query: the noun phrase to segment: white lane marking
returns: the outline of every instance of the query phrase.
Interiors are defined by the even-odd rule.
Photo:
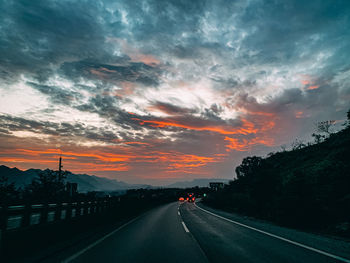
[[[133,222],[142,216],[142,215],[139,216],[129,221],[111,232],[107,234],[98,240],[81,250],[74,254],[68,258],[60,262],[63,263],[68,263],[72,261],[78,257],[83,254],[87,251],[100,243],[120,230]]]
[[[350,260],[321,250],[302,244],[273,234],[264,231],[238,222],[221,216],[211,212],[205,209],[200,207],[195,204],[196,207],[205,212],[222,219],[227,221],[241,226],[250,229],[264,234],[278,239],[292,244],[301,247],[315,252],[341,261],[348,263],[350,263]]]
[[[185,231],[188,233],[189,231],[187,227],[183,221],[182,220],[182,224],[183,226]]]
[[[178,210],[178,214],[180,217],[180,212]]]

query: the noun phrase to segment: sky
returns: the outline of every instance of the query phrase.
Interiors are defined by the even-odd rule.
[[[234,168],[247,156],[263,156],[290,146],[296,139],[309,142],[317,121],[335,120],[339,126],[344,120],[350,105],[350,2],[346,0],[298,1],[278,1],[244,0],[230,1],[182,0],[84,1],[48,0],[42,1],[0,0],[0,142],[0,164],[22,169],[37,168],[57,169],[57,158],[62,155],[64,168],[73,172],[102,176],[132,183],[145,183],[157,185],[199,178],[235,178]]]

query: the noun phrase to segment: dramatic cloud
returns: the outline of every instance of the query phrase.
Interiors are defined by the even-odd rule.
[[[0,23],[0,163],[21,168],[55,168],[57,156],[63,155],[65,168],[74,172],[85,172],[132,182],[161,184],[179,180],[203,177],[216,177],[233,178],[233,168],[246,156],[266,154],[279,149],[281,145],[289,145],[297,138],[308,142],[316,121],[335,119],[340,126],[350,105],[350,4],[345,1],[290,1],[282,2],[258,0],[248,1],[174,1],[141,0],[99,1],[52,0],[45,1],[0,1],[1,12]]]

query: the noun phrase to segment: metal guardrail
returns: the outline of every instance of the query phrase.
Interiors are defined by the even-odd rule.
[[[52,223],[64,220],[69,220],[73,218],[77,218],[83,216],[100,213],[110,208],[115,207],[118,202],[119,204],[119,199],[115,200],[110,200],[83,202],[62,203],[52,204],[16,205],[17,206],[0,207],[0,231],[4,232],[6,231],[18,229],[35,225]]]

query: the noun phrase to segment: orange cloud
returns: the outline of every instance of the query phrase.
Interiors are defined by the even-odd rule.
[[[314,86],[309,86],[308,85],[307,90],[312,90],[317,89],[320,87],[317,85],[312,85]]]
[[[303,85],[307,85],[311,83],[310,82],[309,80],[301,80],[301,82]]]
[[[165,121],[147,120],[143,120],[136,118],[131,118],[134,120],[139,121],[140,124],[143,125],[146,123],[149,123],[151,127],[156,127],[160,128],[165,127],[176,127],[200,131],[210,131],[226,135],[235,134],[241,134],[245,135],[253,133],[257,133],[258,129],[256,129],[253,123],[247,120],[243,119],[242,120],[243,124],[242,127],[232,128],[233,127],[217,126],[195,126],[187,124],[182,124],[178,122],[174,121]]]
[[[129,55],[131,58],[133,62],[141,62],[148,65],[152,66],[160,64],[160,60],[156,59],[154,56],[150,55],[148,55],[140,53],[130,53]]]
[[[37,160],[34,159],[17,157],[0,157],[0,161],[6,163],[32,163]],[[40,160],[40,163],[57,163],[57,160],[47,160],[44,159]]]
[[[100,70],[94,69],[90,69],[90,73],[94,75],[98,76],[98,77],[103,79],[104,78],[107,76],[108,76],[108,72],[104,72],[99,69]]]
[[[20,149],[16,149],[17,152],[21,152],[28,155],[36,156],[44,154],[60,154],[63,156],[69,156],[86,157],[90,157],[94,158],[99,159],[102,161],[111,162],[121,162],[130,160],[130,155],[126,155],[107,153],[100,154],[88,153],[80,153],[68,151],[60,152],[62,151],[54,149],[40,150],[36,150]]]
[[[301,84],[305,87],[303,88],[307,90],[312,90],[320,88],[318,87],[320,86],[315,84],[315,80],[311,78],[311,76],[306,75],[302,76],[307,79],[304,79],[300,80]]]
[[[100,171],[128,171],[132,168],[129,165],[125,164],[106,164],[86,163],[72,163],[65,161],[65,165],[68,166],[75,167],[71,170],[75,170],[81,172]]]
[[[61,151],[57,149],[53,149],[33,150],[20,148],[2,153],[7,156],[0,156],[0,162],[8,164],[16,164],[16,166],[22,169],[30,167],[35,162],[36,166],[45,167],[49,164],[52,169],[56,169],[58,157],[62,156],[64,160],[64,164],[65,168],[73,172],[112,171],[118,171],[120,172],[133,170],[137,166],[141,167],[148,163],[157,163],[157,169],[166,173],[183,172],[189,173],[195,171],[198,175],[201,171],[193,170],[205,166],[210,163],[218,162],[222,160],[224,156],[203,156],[192,154],[187,154],[175,151],[164,152],[151,150],[146,152],[141,148],[134,148],[131,153],[129,147],[115,148],[117,147],[107,147],[106,150],[123,150],[123,154],[119,154],[103,152],[97,149],[88,148],[90,152],[86,152],[83,148],[78,151]],[[144,144],[141,142],[127,142],[133,144]],[[148,146],[151,147],[150,143]]]
[[[236,150],[237,151],[245,151],[249,150],[252,146],[260,144],[260,145],[273,146],[274,142],[275,141],[271,138],[255,138],[248,140],[249,139],[244,139],[240,140],[236,138],[225,137],[225,140],[230,142],[226,146],[226,151]]]
[[[295,113],[295,117],[298,118],[302,118],[303,116],[303,111],[298,111]]]

